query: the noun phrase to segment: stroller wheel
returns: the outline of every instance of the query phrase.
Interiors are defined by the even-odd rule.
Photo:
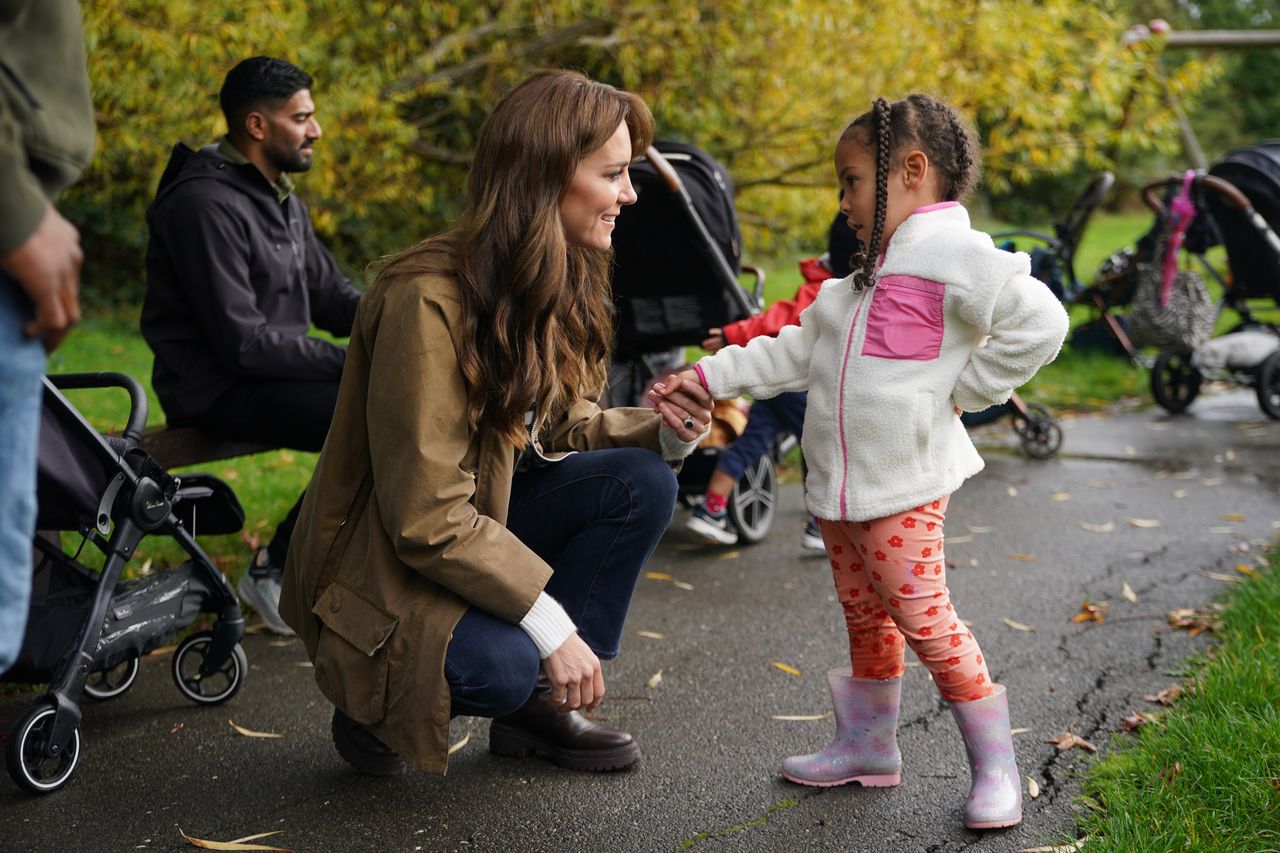
[[[90,673],[84,687],[85,694],[96,700],[103,701],[115,698],[129,689],[136,678],[140,669],[140,660],[136,657],[132,657],[107,670]]]
[[[212,632],[205,631],[191,635],[180,644],[174,654],[172,666],[172,674],[179,691],[189,700],[202,705],[215,705],[226,701],[234,696],[242,685],[247,669],[247,658],[240,644],[235,645],[230,655],[217,669],[204,675],[200,674],[212,645]]]
[[[776,468],[772,458],[766,453],[754,464],[748,467],[736,483],[729,497],[727,509],[731,520],[739,533],[739,542],[746,544],[757,544],[767,535],[774,518],[777,487]]]
[[[1183,412],[1196,398],[1200,389],[1201,375],[1198,369],[1190,363],[1189,357],[1185,354],[1167,351],[1162,351],[1157,357],[1152,367],[1150,377],[1151,390],[1157,403],[1169,412],[1175,414]]]
[[[52,705],[42,702],[29,709],[19,720],[9,734],[6,751],[6,762],[10,775],[19,786],[32,794],[44,794],[58,790],[70,779],[77,765],[80,752],[80,735],[78,726],[73,730],[71,740],[52,757],[46,754],[56,711]]]
[[[1280,419],[1280,349],[1269,355],[1257,368],[1256,391],[1260,406],[1266,415],[1273,419]]]
[[[1014,417],[1014,426],[1019,436],[1023,450],[1029,456],[1036,459],[1047,459],[1056,454],[1062,444],[1062,435],[1060,427],[1052,417],[1048,409],[1041,404],[1029,404],[1027,408],[1027,418]]]

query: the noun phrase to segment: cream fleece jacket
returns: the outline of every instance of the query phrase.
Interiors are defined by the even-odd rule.
[[[701,359],[697,365],[711,394],[719,400],[746,394],[763,399],[788,391],[809,391],[802,446],[810,470],[806,482],[807,509],[820,519],[862,521],[888,516],[951,493],[984,465],[952,406],[974,412],[1005,401],[1059,352],[1067,331],[1067,313],[1044,284],[1030,276],[1028,255],[997,250],[988,236],[971,229],[967,211],[957,203],[944,203],[915,210],[894,232],[872,286],[855,293],[851,278],[827,281],[813,304],[801,314],[800,324]]]

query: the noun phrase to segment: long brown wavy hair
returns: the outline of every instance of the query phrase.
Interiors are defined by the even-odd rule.
[[[453,259],[463,307],[459,359],[469,390],[467,416],[473,428],[482,423],[500,432],[513,446],[523,447],[528,439],[523,426],[524,414],[537,402],[540,412],[562,411],[591,389],[602,387],[612,343],[613,315],[609,274],[613,253],[568,245],[558,209],[580,162],[605,144],[624,121],[629,131],[633,158],[642,154],[652,140],[655,123],[641,98],[567,69],[538,72],[505,94],[482,124],[469,174],[467,209],[453,230],[406,250],[388,264],[388,269],[415,265],[423,254],[448,253]]]

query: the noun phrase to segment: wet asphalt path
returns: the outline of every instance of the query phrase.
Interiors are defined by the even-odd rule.
[[[676,580],[642,578],[633,604],[623,654],[606,668],[609,696],[599,714],[638,736],[645,758],[633,771],[608,775],[577,774],[532,761],[490,757],[484,720],[455,720],[451,739],[460,743],[447,778],[415,773],[388,781],[349,774],[328,740],[329,709],[314,687],[301,645],[255,634],[244,642],[252,670],[243,692],[221,708],[194,708],[176,693],[165,657],[146,660],[136,686],[115,701],[85,706],[83,756],[75,779],[55,795],[33,799],[0,781],[0,850],[190,851],[178,830],[216,841],[283,829],[265,842],[300,851],[666,851],[678,849],[764,851],[1009,851],[1072,838],[1085,752],[1058,753],[1045,739],[1069,730],[1107,750],[1127,713],[1157,708],[1141,698],[1174,683],[1184,661],[1211,641],[1169,626],[1169,611],[1205,605],[1225,590],[1225,577],[1280,531],[1280,424],[1267,421],[1248,391],[1231,391],[1198,400],[1189,415],[1173,418],[1152,407],[1063,421],[1065,443],[1059,458],[1037,463],[1018,454],[1007,420],[975,431],[989,465],[955,496],[948,518],[950,582],[957,610],[977,634],[997,679],[1009,689],[1020,767],[1041,789],[1018,829],[982,834],[965,831],[959,819],[968,780],[963,748],[948,711],[920,666],[907,669],[900,731],[904,780],[897,789],[803,789],[780,780],[776,770],[783,755],[818,748],[829,740],[832,721],[782,721],[773,715],[818,715],[828,710],[824,673],[848,653],[825,559],[800,552],[800,486],[783,486],[776,531],[760,546],[726,551],[699,545],[685,533],[683,508],[648,569]],[[1102,624],[1070,621],[1085,601],[1109,603]],[[0,697],[0,728],[21,713],[22,697]],[[228,719],[248,728],[285,734],[281,739],[245,738],[230,729]],[[797,677],[773,667],[775,660],[800,670]],[[1036,630],[1015,630],[1005,618]]]

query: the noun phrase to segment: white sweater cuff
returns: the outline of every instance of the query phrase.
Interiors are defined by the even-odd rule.
[[[538,649],[540,658],[545,659],[556,650],[576,631],[576,627],[562,606],[553,598],[544,591],[540,594],[519,624],[520,628],[528,635]]]
[[[662,458],[668,462],[675,462],[683,459],[693,452],[700,442],[710,432],[710,425],[696,438],[690,442],[683,442],[673,430],[664,421],[659,427],[659,440]]]

